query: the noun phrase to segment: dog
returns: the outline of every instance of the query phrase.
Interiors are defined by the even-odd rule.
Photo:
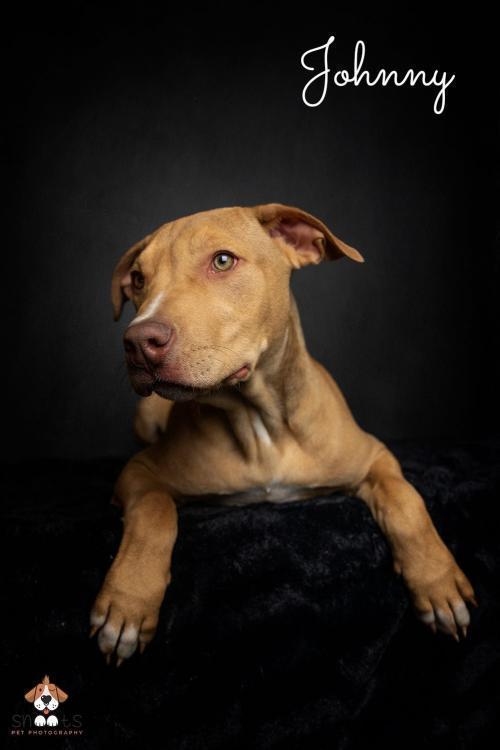
[[[36,716],[35,721],[35,726],[40,727],[45,726],[54,727],[58,725],[58,720],[56,716],[49,714],[57,709],[59,704],[67,700],[68,696],[61,688],[50,682],[49,677],[46,675],[41,683],[38,684],[24,696],[27,701],[34,704],[35,708],[42,713]]]
[[[418,492],[405,480],[399,463],[383,442],[359,427],[334,379],[307,351],[294,298],[290,291],[290,273],[307,265],[345,257],[361,264],[362,254],[335,236],[321,220],[300,209],[275,203],[251,207],[231,207],[198,213],[163,225],[130,248],[119,261],[112,276],[112,301],[116,321],[127,299],[135,305],[136,315],[124,334],[125,355],[131,384],[140,397],[135,419],[136,432],[148,445],[127,463],[115,484],[113,501],[123,509],[124,530],[121,544],[91,611],[91,636],[97,633],[98,645],[109,663],[114,653],[117,665],[150,642],[155,633],[160,608],[169,582],[172,553],[177,534],[177,505],[208,498],[227,503],[283,502],[339,490],[364,500],[390,544],[395,572],[403,577],[418,618],[432,630],[465,637],[470,621],[468,605],[477,606],[472,586],[441,539]]]

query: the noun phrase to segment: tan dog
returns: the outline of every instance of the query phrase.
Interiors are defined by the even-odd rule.
[[[170,578],[171,558],[177,532],[176,504],[201,497],[217,496],[221,502],[244,503],[265,499],[278,502],[340,489],[364,500],[390,543],[396,572],[404,577],[417,614],[435,633],[436,627],[458,638],[458,630],[465,636],[470,616],[465,601],[475,604],[474,591],[435,529],[420,495],[403,477],[399,463],[383,443],[357,426],[337,385],[321,365],[308,355],[289,282],[292,269],[345,256],[360,263],[361,254],[334,236],[321,221],[299,209],[276,204],[246,208],[228,208],[200,213],[164,225],[129,249],[114,269],[112,295],[116,320],[126,299],[133,300],[137,313],[123,337],[129,373],[135,391],[146,398],[139,403],[135,430],[150,446],[133,457],[122,472],[115,487],[115,501],[124,508],[124,530],[122,543],[91,612],[91,634],[99,631],[98,644],[109,660],[114,651],[119,663],[151,640],[156,628],[159,610]]]

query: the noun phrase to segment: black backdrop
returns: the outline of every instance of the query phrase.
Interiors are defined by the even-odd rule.
[[[492,18],[437,18],[421,10],[402,13],[321,11],[309,2],[299,17],[284,6],[271,9],[218,3],[176,11],[107,9],[88,3],[66,3],[64,11],[19,9],[5,21],[2,39],[4,124],[7,128],[2,299],[7,313],[4,364],[10,455],[85,456],[130,453],[134,446],[130,425],[134,401],[122,364],[121,333],[127,319],[113,325],[109,300],[109,277],[115,262],[127,247],[160,223],[206,208],[276,201],[298,205],[324,219],[339,236],[360,249],[367,261],[363,267],[346,261],[301,271],[293,280],[310,349],[333,372],[361,425],[384,438],[475,436],[495,429],[497,304],[494,250],[495,79],[489,37]],[[300,66],[301,53],[324,42],[334,33],[331,66],[351,68],[355,41],[366,41],[368,68],[445,70],[456,74],[443,116],[433,114],[434,89],[331,87],[322,106],[306,109],[300,95],[309,75]]]

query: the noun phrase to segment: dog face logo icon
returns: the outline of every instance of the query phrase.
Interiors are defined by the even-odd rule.
[[[67,700],[68,696],[61,688],[50,682],[49,677],[46,675],[41,683],[38,684],[24,696],[27,701],[34,704],[35,708],[42,713],[36,715],[35,722],[35,726],[58,726],[58,719],[52,713],[58,708],[59,704]]]

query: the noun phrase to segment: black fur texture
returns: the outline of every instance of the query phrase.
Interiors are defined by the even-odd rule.
[[[14,714],[29,715],[33,709],[22,697],[46,674],[70,696],[56,714],[69,722],[80,715],[84,736],[62,738],[64,748],[167,748],[171,750],[348,750],[377,747],[458,749],[491,747],[500,710],[499,511],[498,443],[488,442],[465,445],[398,444],[391,446],[401,460],[407,477],[422,493],[437,528],[475,587],[480,609],[473,611],[469,637],[459,644],[441,634],[434,636],[413,617],[402,580],[393,572],[389,547],[363,501],[339,495],[280,505],[265,503],[243,508],[221,508],[205,505],[182,508],[171,582],[156,638],[141,657],[136,656],[119,668],[107,667],[94,639],[88,640],[88,612],[118,545],[121,531],[120,511],[109,503],[112,485],[123,462],[107,460],[79,463],[53,461],[7,467],[4,497],[4,547],[8,552],[5,574],[3,684],[7,734]],[[20,737],[7,738],[9,746],[19,746]]]

